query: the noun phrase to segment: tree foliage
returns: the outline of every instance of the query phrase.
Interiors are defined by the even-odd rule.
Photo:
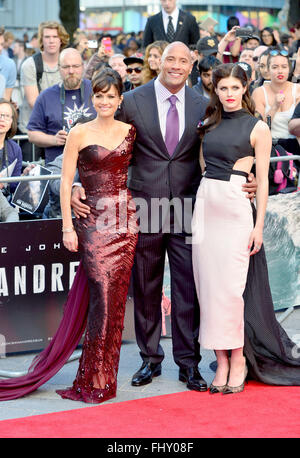
[[[296,22],[300,21],[300,4],[299,0],[290,0],[289,3],[289,10],[288,17],[287,21],[288,27],[292,27]]]
[[[70,36],[70,42],[72,42],[74,33],[79,26],[79,0],[59,0],[60,8],[60,13],[59,15],[61,22],[69,34]]]

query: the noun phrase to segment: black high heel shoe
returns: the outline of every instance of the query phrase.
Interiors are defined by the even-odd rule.
[[[230,363],[230,356],[228,359],[229,367],[228,371],[227,380],[225,385],[214,385],[213,382],[211,384],[209,388],[210,395],[211,394],[223,393],[227,387],[228,379],[229,379]],[[216,370],[217,372],[217,367]]]
[[[234,387],[228,385],[226,386],[224,391],[221,392],[224,394],[230,394],[239,393],[243,391],[245,386],[247,376],[248,372],[248,370],[247,366],[245,366],[244,375],[244,380],[242,384],[238,386]]]
[[[209,390],[210,394],[223,393],[227,387],[227,384],[219,386],[215,385],[212,382],[209,388]]]

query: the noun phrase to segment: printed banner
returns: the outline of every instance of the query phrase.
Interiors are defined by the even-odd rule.
[[[0,355],[19,352],[40,350],[46,347],[54,334],[60,321],[63,310],[63,305],[73,281],[80,258],[79,253],[72,253],[65,249],[62,242],[61,219],[39,220],[21,221],[17,223],[0,223],[0,340],[1,344]]]

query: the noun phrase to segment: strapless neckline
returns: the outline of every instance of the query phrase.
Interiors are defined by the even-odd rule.
[[[79,153],[88,148],[94,146],[99,147],[104,149],[110,153],[111,153],[117,150],[131,135],[132,130],[134,130],[135,129],[133,125],[132,124],[128,132],[128,133],[124,138],[120,144],[113,149],[109,149],[103,146],[104,145],[96,144],[91,144],[87,145],[81,149],[80,148]]]

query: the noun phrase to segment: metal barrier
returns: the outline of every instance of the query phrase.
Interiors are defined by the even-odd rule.
[[[5,182],[9,183],[16,182],[38,181],[50,180],[54,180],[62,178],[60,174],[54,174],[56,175],[31,176],[23,175],[16,177],[0,177],[0,183]]]
[[[32,160],[29,162],[35,162],[36,160],[36,155],[35,144],[29,142],[29,138],[27,134],[17,134],[19,135],[15,135],[12,139],[18,143],[20,146],[20,141],[25,140],[27,140],[31,145],[31,152]]]
[[[285,161],[296,160],[300,160],[300,155],[288,155],[290,156],[274,157],[270,158],[270,162],[276,162]]]
[[[33,176],[22,175],[18,177],[0,177],[0,183],[5,182],[9,183],[14,182],[34,181],[51,180],[61,179],[61,174],[54,174],[56,175],[51,174],[53,175]],[[291,156],[274,157],[270,158],[270,162],[288,161],[293,160],[300,160],[300,155],[289,155]]]
[[[270,158],[270,162],[275,162],[291,160],[300,160],[300,156],[298,155],[292,155],[290,156],[285,156],[278,158],[276,157]],[[27,134],[18,134],[13,137],[13,140],[20,144],[20,141],[25,140],[29,141],[29,138]],[[31,143],[32,151],[32,161],[29,162],[34,162],[37,160],[36,157],[35,145],[34,144],[30,142],[28,143]],[[52,179],[56,179],[58,178],[54,178]],[[1,179],[0,182],[2,182]],[[48,178],[43,178],[46,179]]]

